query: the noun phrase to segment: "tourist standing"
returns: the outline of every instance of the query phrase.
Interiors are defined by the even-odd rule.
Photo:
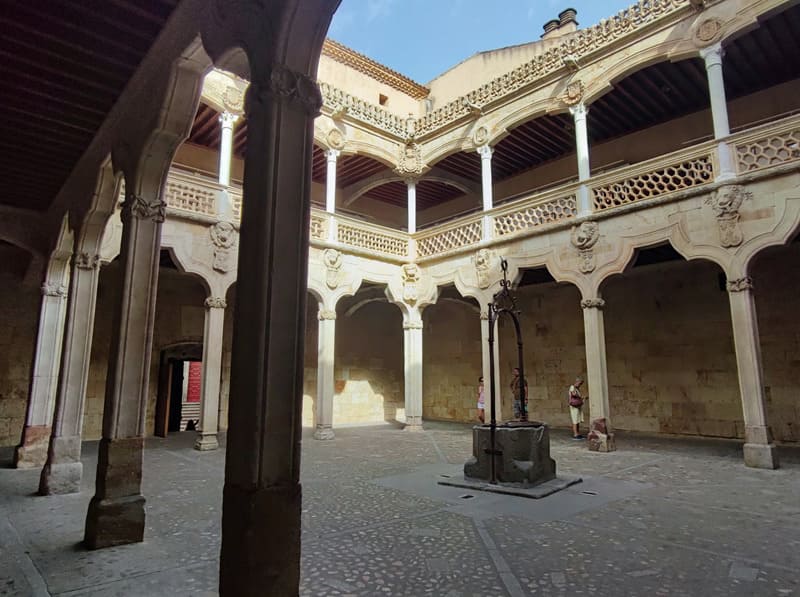
[[[520,372],[519,368],[515,367],[512,370],[512,380],[510,385],[513,395],[513,402],[514,416],[515,420],[521,420],[523,411],[522,389],[524,386],[524,401],[525,411],[527,414],[528,392],[528,387],[527,380],[522,380],[520,377]]]
[[[581,395],[580,388],[583,383],[583,379],[578,376],[568,390],[568,402],[572,424],[573,434],[573,439],[580,440],[585,438],[580,432],[580,424],[583,420],[582,408],[585,398]]]
[[[485,422],[485,400],[484,379],[482,375],[479,379],[477,402],[478,418],[482,424]]]

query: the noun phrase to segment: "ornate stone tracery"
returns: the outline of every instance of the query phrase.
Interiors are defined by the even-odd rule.
[[[573,226],[570,237],[571,243],[578,251],[580,258],[579,270],[585,274],[591,273],[596,267],[596,262],[593,248],[599,239],[599,226],[597,222],[591,221],[584,221],[578,226]]]
[[[741,245],[744,239],[744,235],[739,223],[740,215],[739,210],[744,200],[752,199],[752,194],[740,185],[726,185],[714,191],[706,201],[712,208],[716,216],[718,225],[720,241],[721,246],[729,248]]]

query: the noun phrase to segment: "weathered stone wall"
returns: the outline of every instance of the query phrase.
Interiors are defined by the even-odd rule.
[[[478,379],[481,374],[481,323],[477,306],[473,307],[465,303],[460,304],[450,300],[441,301],[437,304],[427,307],[423,313],[423,419],[450,420],[469,422],[477,421],[477,395]]]
[[[41,300],[41,295],[37,286],[23,286],[18,276],[3,272],[0,277],[0,446],[16,445],[19,441],[24,423],[31,376],[31,372]]]
[[[333,407],[333,425],[376,423],[398,419],[403,420],[404,414],[403,371],[403,341],[402,318],[399,308],[384,302],[373,302],[360,307],[350,316],[339,311],[336,323],[335,391]],[[317,342],[318,326],[316,301],[310,298],[307,312],[304,391],[303,426],[313,426],[317,378]]]
[[[159,275],[157,303],[145,430],[146,435],[152,435],[155,423],[155,407],[157,394],[160,352],[163,347],[182,342],[203,342],[204,310],[203,303],[206,293],[199,282],[193,278],[162,267]],[[112,328],[112,314],[120,275],[118,266],[114,264],[102,268],[101,273],[92,350],[92,355],[84,416],[83,436],[87,439],[98,439],[102,433],[102,416]]]

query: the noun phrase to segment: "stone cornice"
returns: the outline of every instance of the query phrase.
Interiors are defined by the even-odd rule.
[[[427,97],[430,91],[427,87],[383,65],[372,59],[349,48],[329,38],[323,43],[322,54],[340,63],[350,67],[415,99],[423,99]]]

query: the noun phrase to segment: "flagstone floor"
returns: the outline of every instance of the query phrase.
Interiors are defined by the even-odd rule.
[[[406,433],[391,426],[338,428],[335,441],[321,442],[306,438],[303,447],[303,552],[301,594],[310,596],[383,595],[466,597],[512,595],[704,596],[800,595],[800,449],[781,448],[782,469],[775,471],[747,469],[742,462],[739,442],[659,438],[620,434],[617,453],[593,454],[559,430],[552,432],[552,452],[562,473],[582,476],[583,482],[540,501],[436,485],[443,475],[456,475],[471,451],[470,426],[429,422],[424,433]],[[192,450],[193,433],[183,433],[166,439],[148,438],[144,459],[144,493],[147,499],[147,526],[145,543],[91,552],[79,546],[94,477],[96,443],[86,443],[84,492],[73,496],[35,497],[39,472],[9,469],[10,450],[0,450],[0,595],[194,596],[216,594],[224,450],[203,453]]]

